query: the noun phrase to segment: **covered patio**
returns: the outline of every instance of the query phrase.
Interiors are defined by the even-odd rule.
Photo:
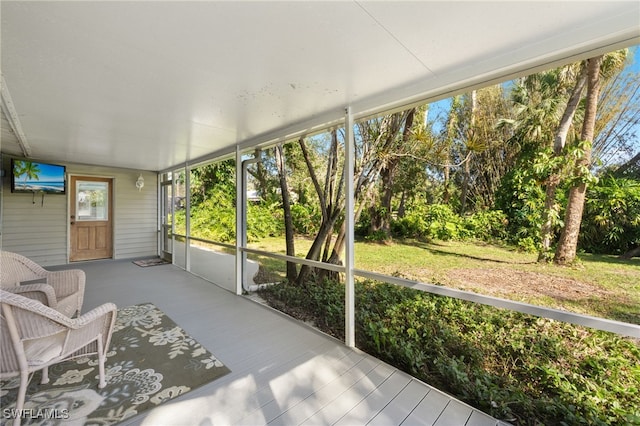
[[[127,422],[132,424],[242,424],[441,424],[495,425],[501,423],[355,348],[352,287],[356,276],[405,285],[422,285],[354,268],[353,122],[448,97],[640,43],[640,5],[637,1],[535,2],[355,2],[39,2],[1,1],[2,109],[0,220],[0,248],[25,255],[45,267],[84,269],[88,277],[84,312],[109,300],[120,307],[151,301],[221,359],[232,371],[226,376]],[[246,243],[246,186],[241,167],[254,156],[254,150],[335,128],[345,128],[346,253],[343,267],[252,250]],[[328,269],[345,276],[346,342],[341,342],[241,296],[245,290],[248,253]],[[192,239],[187,223],[185,235],[177,235],[167,219],[175,213],[175,197],[185,195],[185,209],[189,210],[189,172],[197,166],[235,157],[237,205],[235,245]],[[73,178],[86,181],[103,180],[111,201],[104,214],[113,220],[103,235],[110,245],[101,259],[82,263],[76,255],[76,191]],[[10,171],[14,159],[54,163],[66,167],[66,191],[64,196],[13,192]],[[427,291],[639,337],[639,326],[573,315],[426,285]],[[223,275],[195,255],[203,243],[215,246],[227,256]],[[172,264],[139,269],[130,259],[171,255]],[[181,191],[173,176],[185,172]]]
[[[453,425],[488,426],[502,423],[385,363],[319,332],[272,309],[233,294],[213,284],[172,265],[165,265],[142,268],[127,260],[111,261],[84,262],[80,267],[86,272],[88,283],[84,304],[85,312],[109,299],[121,307],[147,302],[155,304],[230,368],[231,373],[159,407],[128,420],[122,424],[210,424],[283,425],[304,424]]]

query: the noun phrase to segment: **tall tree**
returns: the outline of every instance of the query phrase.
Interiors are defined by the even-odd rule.
[[[470,102],[469,121],[466,138],[467,142],[466,146],[467,156],[467,161],[464,162],[464,170],[461,188],[460,205],[460,213],[465,214],[467,207],[467,201],[471,175],[471,170],[470,163],[471,165],[472,146],[476,145],[476,124],[477,102],[477,91],[473,90],[470,94]]]
[[[467,142],[467,146],[472,148],[474,154],[469,157],[470,184],[467,195],[468,202],[476,209],[494,207],[495,193],[501,182],[502,178],[514,165],[518,148],[513,144],[509,143],[512,132],[508,127],[498,125],[500,119],[511,116],[508,99],[504,96],[503,87],[498,85],[476,90],[476,104],[473,123],[473,139]]]
[[[547,261],[553,237],[554,219],[559,215],[559,206],[556,201],[556,194],[557,188],[561,181],[561,176],[557,167],[553,167],[546,181],[544,210],[542,217],[541,238],[542,242],[538,258],[539,262]],[[567,136],[572,125],[574,116],[577,110],[586,82],[586,67],[580,66],[580,70],[576,79],[575,84],[567,102],[553,139],[553,154],[556,158],[561,156],[563,150],[566,144]]]
[[[451,196],[450,185],[452,169],[452,153],[457,136],[459,117],[458,111],[460,107],[460,96],[453,96],[451,106],[442,134],[442,150],[444,155],[442,168],[443,178],[443,203],[448,204]]]
[[[285,226],[285,236],[286,254],[289,256],[295,256],[295,245],[293,223],[291,209],[290,193],[287,181],[287,174],[282,144],[278,144],[275,148],[275,156],[282,198],[282,203]],[[287,262],[286,271],[286,277],[289,282],[294,282],[297,277],[297,273],[296,264],[293,262]]]
[[[334,227],[344,211],[344,174],[341,170],[341,166],[338,160],[339,148],[337,129],[331,130],[331,138],[326,167],[324,184],[319,178],[306,142],[302,137],[298,142],[318,199],[322,215],[321,223],[318,231],[307,254],[305,259],[326,261],[330,258],[328,254],[330,249]],[[314,268],[303,264],[296,279],[297,285],[305,285],[308,277]]]
[[[322,215],[320,227],[305,258],[312,260],[317,260],[328,263],[339,264],[343,253],[346,234],[344,223],[344,181],[343,164],[337,130],[330,131],[331,138],[330,147],[326,152],[327,157],[324,182],[319,178],[317,168],[305,141],[302,137],[299,142],[309,175],[314,187]],[[356,157],[354,173],[354,198],[355,208],[354,221],[358,221],[364,209],[371,204],[371,200],[384,168],[397,157],[402,158],[410,154],[410,148],[403,147],[407,152],[402,154],[398,152],[398,146],[404,135],[411,140],[408,129],[406,135],[402,130],[407,124],[408,110],[400,113],[386,115],[376,119],[358,123],[355,133],[358,140],[356,144]],[[303,286],[308,280],[310,273],[315,272],[315,268],[304,265],[300,268],[296,282]],[[322,269],[317,273],[320,279],[328,273]],[[416,117],[409,121],[410,128]],[[337,235],[334,236],[334,229],[338,229]]]
[[[577,160],[575,174],[578,179],[578,184],[571,187],[564,221],[565,225],[562,231],[554,259],[555,263],[563,265],[572,263],[575,259],[576,255],[578,239],[584,206],[587,186],[587,177],[591,160],[591,146],[594,135],[599,94],[601,84],[600,71],[603,60],[603,55],[588,59],[586,64],[587,72],[587,90],[585,110],[581,134],[581,140],[583,144],[584,154]]]
[[[624,49],[587,60],[587,92],[580,144],[584,154],[577,159],[572,180],[574,184],[570,189],[565,217],[565,224],[560,237],[553,262],[560,264],[568,264],[574,261],[576,256],[577,246],[586,194],[587,182],[593,178],[590,172],[593,141],[604,126],[598,123],[598,110],[600,98],[601,87],[608,81],[619,74],[624,67],[628,56],[628,50]]]
[[[398,172],[403,160],[409,156],[417,154],[415,141],[419,139],[414,135],[420,135],[426,107],[412,108],[401,113],[397,113],[400,126],[394,126],[386,136],[386,140],[379,155],[384,160],[380,174],[379,203],[372,199],[371,212],[371,227],[370,232],[376,232],[381,231],[388,240],[391,236],[392,201],[397,187],[396,183]]]
[[[548,258],[548,251],[560,221],[560,205],[556,196],[556,189],[562,180],[566,161],[561,154],[567,140],[571,141],[576,137],[573,125],[573,118],[578,109],[586,78],[586,71],[582,71],[579,63],[530,75],[519,80],[511,91],[514,113],[514,119],[502,120],[501,126],[508,125],[513,128],[512,144],[520,146],[518,170],[513,171],[508,181],[502,183],[504,188],[510,188],[509,181],[514,182],[517,174],[520,183],[514,187],[518,193],[514,194],[522,208],[511,219],[513,224],[518,223],[517,229],[520,235],[531,237],[539,244],[539,262]],[[508,207],[510,203],[505,204],[508,198],[502,191],[500,197],[503,208]],[[526,194],[520,193],[525,187],[532,191]],[[528,184],[532,179],[535,185]]]

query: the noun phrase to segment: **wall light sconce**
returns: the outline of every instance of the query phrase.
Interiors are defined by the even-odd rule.
[[[144,179],[142,175],[143,174],[140,174],[135,183],[135,185],[139,192],[144,186]]]

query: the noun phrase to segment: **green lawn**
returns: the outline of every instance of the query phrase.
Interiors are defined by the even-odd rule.
[[[509,247],[500,247],[484,243],[397,241],[388,244],[360,241],[355,244],[355,263],[357,268],[429,283],[437,283],[452,287],[510,299],[633,323],[640,324],[640,259],[622,261],[613,256],[582,254],[579,263],[573,267],[562,267],[536,263],[537,254],[519,252]],[[251,247],[278,253],[285,253],[283,238],[272,238],[250,243]],[[284,262],[261,257],[260,262],[267,270],[282,278],[284,271]],[[306,239],[297,239],[296,244],[297,255],[303,258],[312,241]]]

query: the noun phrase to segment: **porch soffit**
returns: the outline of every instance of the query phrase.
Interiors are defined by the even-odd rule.
[[[318,128],[341,119],[346,105],[359,117],[421,101],[434,100],[477,87],[638,43],[640,39],[640,5],[637,1],[495,2],[478,1],[368,2],[341,1],[273,2],[40,2],[1,1],[1,70],[33,158],[149,170],[161,170],[218,152],[232,151],[236,145],[246,148],[296,133]],[[15,144],[3,121],[2,151],[16,155]]]

